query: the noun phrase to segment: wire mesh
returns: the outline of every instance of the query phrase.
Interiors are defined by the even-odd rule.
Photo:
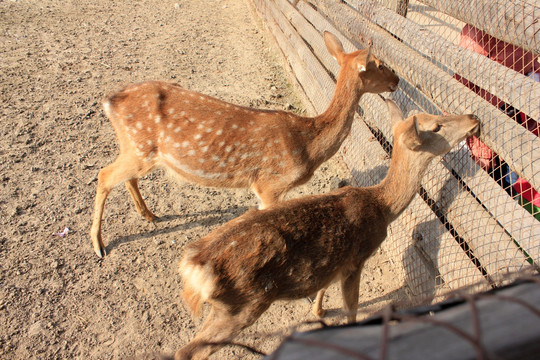
[[[524,37],[516,36],[505,42],[477,28],[476,22],[469,24],[444,12],[444,1],[435,9],[425,4],[430,1],[364,1],[346,0],[346,5],[359,13],[358,18],[374,23],[391,33],[400,43],[385,41],[375,53],[384,60],[392,63],[391,52],[399,51],[405,45],[434,66],[426,66],[421,62],[406,65],[391,63],[401,77],[400,89],[392,95],[406,115],[422,112],[445,114],[461,109],[476,113],[478,100],[489,104],[489,113],[483,112],[481,117],[484,133],[480,139],[472,137],[431,167],[423,179],[420,195],[422,202],[415,201],[393,225],[388,240],[382,245],[395,263],[402,265],[409,287],[418,299],[426,298],[437,299],[448,290],[476,283],[475,291],[502,284],[507,279],[505,275],[538,266],[540,240],[540,196],[536,191],[540,175],[538,157],[539,133],[538,116],[540,108],[540,67],[535,42],[518,43]],[[486,12],[494,15],[493,22],[504,22],[507,27],[519,28],[520,18],[508,19],[508,11],[495,12],[492,7],[510,7],[524,18],[538,15],[539,6],[524,3],[520,13],[510,1],[484,2],[471,1],[449,6],[448,13],[453,15],[467,13],[467,18],[480,21]],[[392,141],[390,124],[379,116],[375,99],[362,101],[363,119],[384,150]],[[353,132],[342,156],[354,173],[359,169],[358,160],[364,156],[372,158],[366,151],[362,141],[357,141]],[[320,11],[340,9],[329,1],[311,1]],[[406,18],[390,12],[398,9],[407,2]],[[380,179],[361,179],[355,176],[360,185],[372,185]],[[339,17],[326,14],[339,29]],[[451,76],[452,81],[440,81],[444,74]],[[372,168],[387,164],[374,161]],[[424,39],[432,45],[423,45]],[[525,168],[533,169],[527,174]]]
[[[405,280],[416,301],[442,299],[448,291],[466,287],[473,292],[504,284],[510,274],[525,270],[537,270],[540,262],[540,204],[540,160],[539,121],[540,107],[540,67],[538,53],[540,39],[539,6],[532,1],[471,1],[392,0],[345,0],[267,1],[257,0],[261,8],[266,10],[269,27],[283,30],[278,42],[290,63],[292,56],[282,43],[300,38],[306,46],[296,40],[294,48],[304,59],[304,64],[294,63],[290,67],[304,69],[322,85],[318,88],[295,76],[316,108],[322,109],[330,94],[327,74],[315,71],[308,50],[335,80],[337,69],[317,35],[326,30],[338,33],[348,51],[363,47],[363,39],[372,39],[372,51],[400,75],[400,88],[391,95],[407,117],[421,111],[433,114],[473,113],[481,118],[482,132],[480,138],[469,138],[439,161],[435,161],[424,177],[419,194],[400,218],[390,226],[388,239],[382,244],[392,263],[402,267]],[[340,152],[358,186],[376,185],[385,176],[392,150],[393,135],[385,105],[380,96],[365,94],[360,101],[359,114]]]

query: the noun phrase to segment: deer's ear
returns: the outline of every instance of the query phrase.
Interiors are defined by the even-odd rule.
[[[367,41],[368,51],[366,55],[365,61],[366,67],[368,63],[373,60],[372,55],[372,47],[373,43],[372,39],[370,39]]]
[[[413,115],[413,121],[411,125],[407,130],[402,133],[402,140],[406,147],[412,150],[416,150],[422,144],[419,131],[419,127],[417,117]]]
[[[327,49],[332,56],[337,60],[338,64],[340,64],[341,65],[343,57],[345,53],[343,46],[340,40],[333,34],[325,30],[324,35],[324,39]]]
[[[398,123],[404,120],[403,114],[399,107],[398,106],[393,100],[389,99],[385,99],[388,109],[392,126],[393,127]]]

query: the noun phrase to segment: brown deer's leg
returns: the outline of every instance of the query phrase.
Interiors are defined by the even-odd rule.
[[[102,215],[107,197],[113,187],[120,183],[141,175],[137,173],[137,166],[133,166],[134,161],[138,161],[130,157],[121,155],[111,164],[102,169],[98,175],[98,179],[92,225],[90,233],[94,250],[99,257],[102,257],[106,255],[106,250],[102,238],[101,231]]]
[[[199,333],[186,345],[175,353],[175,360],[200,359],[206,359],[211,355],[229,342],[244,329],[254,323],[267,308],[269,307],[270,303],[252,303],[244,306],[240,312],[233,314],[228,306],[222,308],[213,306]]]
[[[357,309],[358,305],[359,289],[359,283],[361,271],[361,267],[356,271],[351,273],[346,276],[342,277],[341,282],[343,301],[343,307],[347,314],[347,319],[348,323],[352,323],[356,322]]]
[[[322,309],[322,304],[325,292],[327,288],[328,287],[324,287],[317,292],[317,295],[314,303],[312,307],[312,311],[314,315],[321,318],[325,316],[326,310]]]
[[[267,208],[273,204],[278,202],[282,200],[286,193],[286,190],[282,188],[278,188],[274,186],[264,186],[260,184],[254,183],[251,188],[256,195],[260,201],[259,210],[262,210]]]
[[[134,202],[135,206],[137,212],[141,215],[147,220],[151,222],[155,220],[156,216],[148,209],[140,193],[138,186],[138,178],[133,178],[125,182],[126,187],[132,198]]]

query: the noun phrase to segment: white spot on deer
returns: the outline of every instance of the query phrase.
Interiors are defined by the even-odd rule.
[[[205,98],[206,97],[201,96],[200,95],[200,100],[203,100],[204,102]]]
[[[222,140],[218,145],[221,147],[225,144],[224,140],[223,142]]]
[[[209,147],[210,146],[205,146],[201,148],[201,150],[204,154],[205,153],[208,151]]]
[[[268,157],[266,156],[265,155],[262,159],[262,161],[268,161]]]
[[[243,160],[244,160],[249,157],[249,155],[245,153],[243,154],[239,157]]]
[[[202,128],[204,127],[203,124],[199,124],[197,127],[198,130],[204,129]]]
[[[199,162],[202,163],[206,162],[205,161],[205,159],[203,158],[199,158]]]
[[[250,125],[254,125],[254,121],[250,121],[249,124]]]
[[[141,130],[143,127],[142,121],[141,123],[140,121],[136,123],[136,125],[137,129]]]
[[[237,124],[233,124],[232,127],[232,129],[237,129],[238,127],[238,125]]]
[[[149,107],[149,101],[147,100],[141,105],[144,107]]]
[[[161,120],[161,116],[159,115],[158,114],[155,118],[156,125],[157,124],[159,124]]]
[[[188,121],[193,122],[195,122],[196,119],[192,117],[191,116],[188,120]]]
[[[175,133],[177,133],[181,131],[181,127],[176,127],[174,130]]]
[[[169,122],[166,127],[168,128],[166,129],[171,129],[173,127],[173,123],[171,122]]]
[[[263,129],[260,127],[256,128],[255,127],[254,131],[257,132],[261,131]]]
[[[231,157],[226,160],[229,162],[234,162],[235,161],[235,157]]]
[[[126,114],[126,119],[132,119],[134,117],[133,114],[128,114],[127,116]]]
[[[169,108],[168,112],[170,115],[174,114],[175,110],[174,108]]]
[[[285,167],[286,165],[287,164],[283,161],[279,163],[278,166],[281,167]]]
[[[196,155],[195,154],[195,150],[191,149],[193,150],[188,151],[187,155],[190,156]]]
[[[195,140],[199,140],[202,136],[201,134],[196,134],[194,137]]]
[[[229,146],[225,147],[225,151],[228,152],[230,152],[232,150],[232,146],[228,145]]]
[[[216,162],[220,160],[221,159],[217,156],[215,155],[211,155],[213,156],[211,157],[214,162]]]
[[[279,139],[275,139],[274,142],[276,144],[277,144],[281,141]]]
[[[180,117],[181,115],[182,117],[186,115],[186,112],[185,111],[181,111],[180,113]]]
[[[217,111],[216,114],[218,115],[222,115],[222,112],[221,111]]]
[[[156,155],[154,151],[151,151],[148,155],[144,160],[144,161],[148,162],[153,160],[155,156]]]
[[[213,129],[212,128],[208,128],[204,131],[207,133],[209,133],[213,131]]]
[[[150,120],[153,118],[153,114],[151,113],[150,114],[149,112],[148,117]]]
[[[223,133],[223,129],[220,129],[216,131],[216,135],[221,135]]]
[[[176,148],[178,148],[182,145],[179,143],[174,143],[174,145],[172,145]]]
[[[298,148],[292,151],[293,156],[294,155],[300,154],[302,150],[301,148]]]
[[[242,127],[238,130],[243,131],[247,130],[244,128],[246,127]]]
[[[224,162],[222,162],[218,165],[221,167],[226,167],[226,163]]]
[[[189,104],[189,100],[185,99],[183,102],[186,104]]]
[[[190,145],[189,141],[183,141],[182,143],[182,147],[185,148],[189,146]]]
[[[172,141],[172,138],[169,136],[168,135],[165,139],[165,142],[168,143]]]
[[[147,140],[147,144],[150,146],[154,145],[152,144],[154,143],[150,140]]]
[[[144,145],[143,144],[139,144],[137,147],[142,150],[144,147]]]

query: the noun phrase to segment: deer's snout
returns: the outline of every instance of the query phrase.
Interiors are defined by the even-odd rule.
[[[481,126],[479,118],[476,115],[473,114],[469,115],[469,117],[474,124],[470,131],[469,130],[469,135],[480,136],[480,130]]]

